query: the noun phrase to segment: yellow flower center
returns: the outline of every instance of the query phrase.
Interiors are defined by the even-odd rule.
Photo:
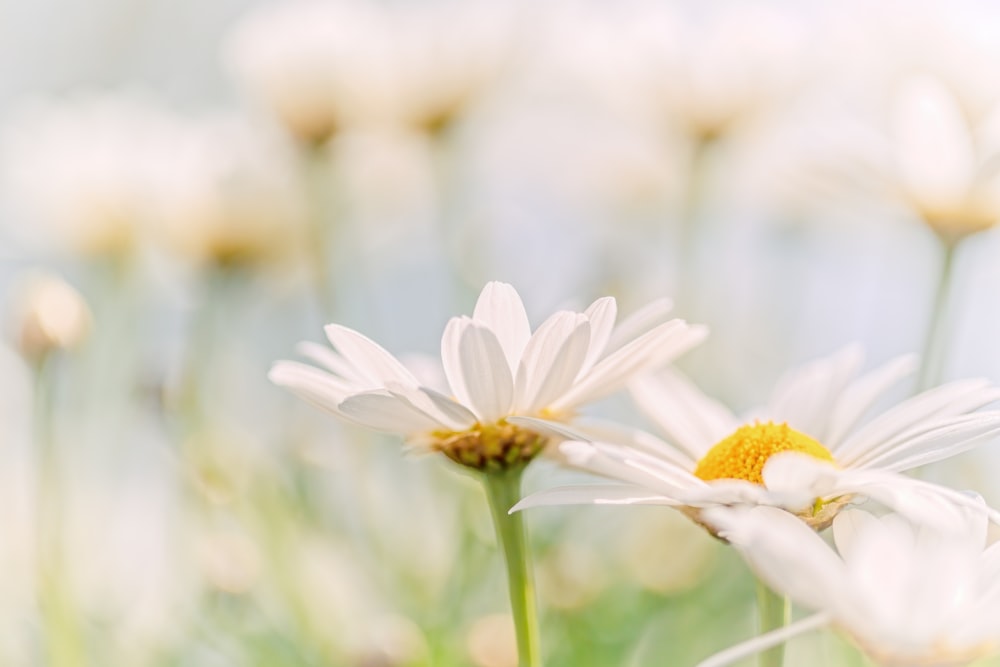
[[[547,437],[501,420],[492,424],[477,424],[468,430],[460,432],[436,432],[431,448],[442,452],[458,464],[478,470],[502,470],[524,465],[542,451],[548,441]]]
[[[780,424],[755,422],[751,425],[743,425],[732,434],[713,446],[697,464],[693,474],[702,480],[739,479],[763,485],[762,471],[769,458],[776,453],[790,451],[803,453],[824,461],[834,462],[834,458],[828,449],[812,438],[791,428],[785,423]]]

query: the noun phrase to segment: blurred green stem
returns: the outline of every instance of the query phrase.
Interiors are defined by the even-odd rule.
[[[948,299],[954,271],[955,258],[959,242],[941,239],[942,263],[921,359],[921,367],[917,391],[924,391],[940,383],[943,373],[948,337]]]
[[[520,667],[540,667],[541,663],[537,613],[534,584],[523,519],[521,512],[511,514],[507,513],[520,499],[521,478],[524,468],[520,466],[508,470],[485,473],[482,478],[499,543],[503,551],[506,565],[510,600],[516,633]]]
[[[333,209],[333,201],[341,197],[341,193],[334,191],[335,182],[329,141],[320,144],[310,145],[305,148],[307,203],[309,210],[309,227],[308,250],[311,254],[312,262],[312,278],[319,312],[324,322],[332,321],[336,314],[336,292],[333,282],[333,273],[330,261],[338,214]]]
[[[47,663],[53,667],[78,667],[85,664],[84,650],[62,561],[62,508],[63,502],[58,453],[54,429],[54,411],[56,375],[52,353],[40,357],[33,366],[35,375],[34,410],[34,436],[37,459],[36,467],[37,592],[42,619]]]
[[[778,595],[758,579],[757,584],[757,600],[759,624],[759,634],[764,634],[783,627],[788,624],[790,616],[790,606],[788,600],[782,596]],[[784,646],[783,644],[764,651],[759,654],[759,667],[782,667],[784,656]]]

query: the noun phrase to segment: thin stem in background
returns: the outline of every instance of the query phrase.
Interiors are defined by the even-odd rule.
[[[54,667],[81,667],[86,664],[83,642],[66,575],[62,544],[63,522],[62,510],[64,504],[59,455],[54,426],[55,412],[56,359],[46,353],[34,365],[34,441],[36,456],[36,486],[35,503],[37,539],[36,567],[37,571],[36,592],[42,617],[45,651],[48,664]]]
[[[948,241],[941,239],[942,263],[921,358],[921,367],[917,391],[923,391],[939,384],[942,379],[946,356],[948,336],[948,301],[954,272],[955,258],[958,245],[958,241]]]
[[[677,264],[674,291],[678,313],[687,319],[695,319],[697,306],[698,262],[698,241],[704,215],[705,196],[709,176],[712,150],[716,140],[710,138],[697,138],[692,146],[686,188],[678,222],[677,245],[674,253]]]
[[[759,634],[764,634],[784,627],[788,624],[790,616],[790,606],[787,599],[775,593],[758,579],[757,586],[757,601],[759,624]],[[759,667],[782,667],[784,659],[784,645],[782,644],[760,652],[758,663]]]
[[[334,278],[334,273],[331,263],[332,246],[337,240],[338,212],[334,210],[334,202],[343,196],[335,186],[330,146],[330,141],[315,145],[310,145],[304,148],[305,173],[309,219],[308,251],[312,260],[311,273],[317,306],[323,322],[333,322],[338,308]]]
[[[516,633],[520,667],[541,667],[541,660],[537,613],[533,576],[527,544],[526,534],[521,513],[508,514],[509,509],[520,500],[520,489],[523,466],[504,471],[484,473],[482,478],[497,535],[499,545],[503,550],[507,573],[510,600]]]

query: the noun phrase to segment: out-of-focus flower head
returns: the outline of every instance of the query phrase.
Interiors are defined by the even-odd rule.
[[[889,667],[948,667],[964,665],[1000,649],[1000,545],[986,546],[986,521],[982,513],[966,521],[955,521],[943,532],[916,526],[893,514],[880,518],[855,509],[838,516],[833,525],[836,550],[792,517],[774,508],[713,509],[706,517],[739,550],[766,584],[817,614],[777,632],[747,642],[706,660],[699,667],[720,667],[811,629],[831,624],[848,635],[880,664]]]
[[[179,121],[174,149],[153,185],[157,229],[169,248],[197,263],[210,263],[221,266],[257,264],[289,258],[296,250],[301,249],[306,218],[302,187],[297,180],[296,162],[290,148],[265,130],[237,116],[219,116]]]
[[[265,7],[247,16],[236,28],[226,48],[225,56],[249,92],[271,109],[294,135],[309,143],[321,143],[346,126],[393,123],[431,132],[445,128],[497,76],[507,51],[511,13],[504,4],[487,1],[380,4],[343,0],[307,0]]]
[[[901,83],[895,96],[892,112],[894,167],[901,195],[923,221],[948,244],[989,228],[1000,222],[1000,121],[1000,98],[991,115],[978,119],[970,116],[971,109],[963,108],[960,100],[942,80],[928,76],[912,76]]]
[[[655,120],[670,119],[682,130],[698,140],[709,140],[726,133],[775,99],[787,85],[797,79],[804,66],[805,24],[791,13],[756,5],[733,3],[698,12],[687,12],[656,2],[641,0],[625,4],[563,3],[553,15],[555,58],[575,76],[604,94],[613,105],[638,106],[641,113]]]
[[[92,317],[86,302],[76,289],[57,276],[41,273],[32,273],[22,279],[15,289],[12,307],[12,327],[17,347],[25,358],[34,361],[41,360],[55,350],[74,348],[84,340],[91,329]]]
[[[129,93],[29,103],[12,116],[0,139],[0,179],[8,199],[13,203],[15,211],[11,219],[11,233],[26,241],[88,256],[104,256],[131,252],[150,216],[149,183],[170,145],[172,122],[146,99]]]

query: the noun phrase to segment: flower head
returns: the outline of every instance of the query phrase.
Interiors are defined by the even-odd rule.
[[[700,667],[720,667],[752,652],[819,625],[832,625],[845,632],[881,665],[935,667],[962,665],[1000,649],[1000,544],[986,549],[986,519],[982,513],[936,517],[935,527],[918,527],[894,513],[880,518],[859,510],[848,510],[834,519],[833,528],[836,550],[788,513],[769,507],[716,509],[706,512],[706,519],[741,552],[752,568],[772,588],[818,614],[785,631],[758,638],[704,661]]]
[[[496,3],[436,2],[417,6],[307,0],[263,8],[245,17],[228,44],[227,57],[251,94],[268,106],[294,135],[309,143],[322,143],[346,126],[384,122],[397,123],[429,131],[443,128],[496,75],[504,49],[505,17],[496,15]]]
[[[451,318],[442,337],[442,361],[448,387],[438,390],[427,386],[386,350],[356,331],[331,323],[325,331],[335,350],[307,343],[300,350],[321,368],[290,361],[277,362],[270,374],[271,381],[290,389],[303,399],[344,419],[377,430],[401,434],[413,446],[440,451],[461,464],[478,469],[505,468],[525,463],[542,449],[549,437],[512,421],[515,416],[543,417],[558,423],[572,421],[578,407],[620,389],[637,374],[666,363],[702,340],[706,329],[676,319],[667,320],[668,302],[655,302],[615,327],[617,308],[613,297],[600,298],[583,312],[557,311],[532,333],[521,298],[510,285],[493,281],[483,289],[472,316]]]
[[[674,505],[701,523],[704,508],[741,504],[783,507],[816,529],[826,526],[846,503],[867,496],[903,512],[918,513],[950,503],[968,504],[964,495],[896,473],[960,453],[1000,433],[1000,411],[975,412],[1000,398],[1000,390],[983,380],[957,381],[912,397],[864,424],[864,416],[885,392],[914,369],[912,357],[899,358],[865,375],[857,376],[863,360],[860,349],[852,347],[793,371],[779,384],[768,405],[741,419],[673,371],[635,381],[631,389],[636,402],[667,436],[668,442],[646,433],[604,426],[571,428],[518,417],[517,421],[542,431],[555,430],[569,440],[559,447],[571,465],[627,483],[624,487],[588,486],[549,490],[526,499],[518,506],[576,503],[641,503]]]

